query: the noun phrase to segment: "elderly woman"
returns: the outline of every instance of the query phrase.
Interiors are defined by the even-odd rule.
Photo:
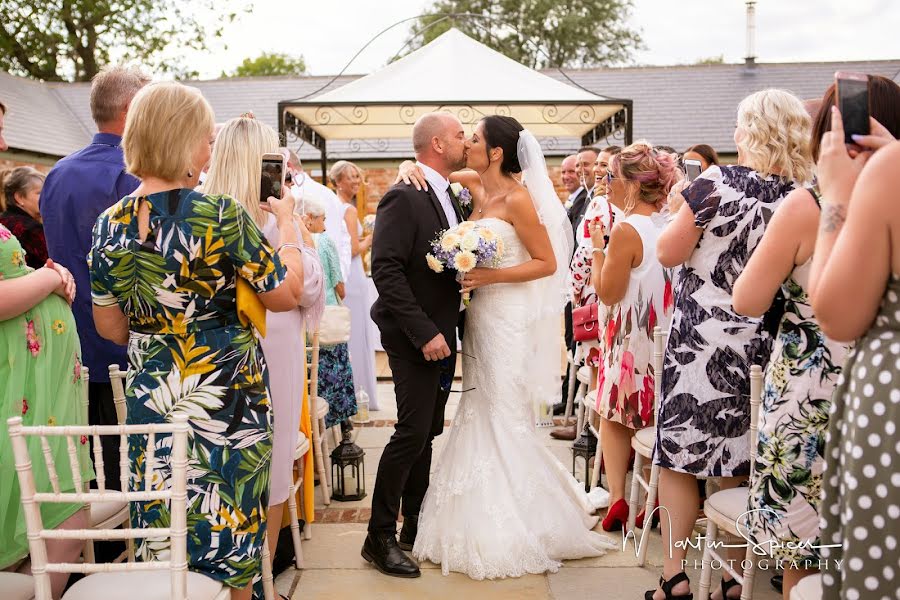
[[[658,239],[657,252],[661,265],[668,267],[682,266],[676,285],[673,322],[666,350],[654,464],[660,466],[659,504],[667,509],[672,520],[662,519],[663,539],[684,540],[690,536],[700,508],[696,478],[718,477],[723,488],[734,487],[749,474],[749,366],[767,364],[773,340],[762,319],[737,315],[732,307],[732,287],[757,245],[773,212],[789,193],[812,177],[812,164],[809,148],[810,118],[797,98],[786,92],[772,89],[749,95],[739,104],[735,136],[739,165],[711,167],[678,194],[669,207],[678,212]],[[687,549],[676,547],[666,554],[659,590],[646,592],[647,600],[689,597],[689,582],[682,565]],[[740,586],[725,573],[720,594],[728,598],[740,596]],[[732,557],[739,562],[742,556],[738,548]]]
[[[356,165],[347,161],[337,161],[329,171],[329,177],[335,186],[338,197],[342,203],[343,215],[351,241],[352,261],[349,275],[346,284],[346,294],[345,303],[351,311],[351,333],[349,346],[355,389],[366,392],[374,409],[377,405],[377,394],[374,353],[375,341],[372,337],[369,325],[369,314],[368,289],[362,262],[362,255],[371,247],[372,235],[361,237],[362,229],[355,203],[355,198],[362,180],[362,173]]]
[[[19,167],[0,172],[0,224],[4,225],[18,240],[24,250],[26,263],[30,267],[36,269],[43,267],[48,258],[48,251],[39,208],[39,199],[45,177],[42,173],[31,167]]]
[[[81,377],[81,353],[78,335],[70,307],[75,295],[75,281],[66,269],[51,263],[35,270],[25,265],[23,247],[4,225],[0,224],[0,383],[0,407],[4,419],[21,416],[24,425],[84,425],[84,383]],[[6,423],[0,429],[0,570],[29,570],[25,560],[29,551],[19,485]],[[79,504],[43,504],[40,509],[45,528],[80,529],[88,527],[87,519]],[[76,540],[46,540],[50,562],[76,562],[84,545]],[[69,465],[68,450],[64,438],[48,438],[48,447],[56,465]],[[82,481],[94,478],[86,443],[78,447]],[[37,492],[53,492],[46,469],[36,468],[34,472]],[[68,467],[60,467],[58,474],[60,491],[75,491],[72,473]],[[51,580],[53,598],[60,598],[69,576],[65,573],[52,573]],[[35,438],[28,441],[32,462],[43,465],[41,442]]]
[[[135,96],[127,116],[123,144],[127,170],[141,180],[140,186],[97,218],[90,257],[94,317],[100,336],[128,346],[129,372],[126,395],[129,423],[162,423],[179,413],[190,415],[193,430],[187,503],[191,534],[188,538],[188,567],[230,587],[233,600],[250,598],[252,578],[261,571],[262,544],[265,540],[272,441],[268,372],[258,339],[238,318],[236,289],[239,278],[249,284],[268,311],[293,311],[300,302],[303,278],[302,251],[293,220],[293,197],[267,199],[278,224],[281,245],[274,251],[248,212],[229,195],[214,196],[194,191],[202,168],[209,161],[214,122],[212,110],[198,90],[175,83],[159,83],[146,86]],[[167,507],[157,501],[132,504],[132,526],[140,528],[167,524]],[[141,435],[129,438],[132,489],[143,485],[142,471],[147,441]],[[154,452],[160,478],[156,485],[167,486],[169,442],[158,435]],[[139,556],[147,560],[168,549],[157,541],[140,546]]]
[[[261,342],[269,372],[269,392],[271,396],[274,426],[268,520],[277,528],[282,521],[284,505],[288,498],[305,384],[305,337],[306,319],[317,321],[324,304],[321,270],[311,235],[296,218],[296,234],[304,240],[302,251],[304,282],[300,305],[283,312],[266,311],[266,334]],[[251,116],[244,116],[229,121],[220,128],[213,150],[208,174],[201,191],[209,195],[229,195],[239,202],[261,230],[270,245],[278,246],[281,238],[276,218],[262,209],[260,181],[262,169],[261,157],[266,153],[278,153],[278,135],[272,128]],[[278,536],[274,534],[268,538],[273,557]]]
[[[347,342],[330,346],[321,346],[319,358],[319,394],[328,402],[329,410],[325,419],[327,428],[340,424],[343,429],[352,428],[349,418],[357,413],[357,406],[353,380],[353,373],[350,361]],[[331,306],[340,305],[346,293],[341,271],[337,247],[325,231],[326,207],[321,200],[314,198],[305,200],[303,217],[309,231],[313,233],[324,273],[325,281],[326,305]]]

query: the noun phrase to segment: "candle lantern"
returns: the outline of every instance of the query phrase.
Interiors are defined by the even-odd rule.
[[[590,492],[591,472],[591,460],[595,455],[598,441],[589,427],[586,423],[580,437],[572,444],[573,464],[572,474],[578,481],[583,481],[586,492]]]
[[[347,428],[343,432],[341,443],[331,452],[331,457],[333,473],[332,482],[332,499],[340,501],[349,501],[360,500],[366,496],[365,485],[364,460],[365,452],[351,440],[351,429]]]

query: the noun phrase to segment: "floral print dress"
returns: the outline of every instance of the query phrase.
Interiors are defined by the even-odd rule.
[[[815,320],[806,291],[812,258],[797,268],[781,287],[786,300],[785,309],[769,365],[766,370],[759,426],[758,451],[748,504],[749,530],[755,541],[777,558],[798,561],[813,561],[809,568],[817,568],[819,557],[819,511],[824,461],[825,439],[832,396],[850,347],[826,338]]]
[[[189,416],[190,429],[188,480],[188,567],[238,589],[247,586],[261,569],[261,546],[265,538],[272,452],[272,411],[267,391],[268,377],[263,352],[252,330],[241,325],[236,312],[236,280],[241,276],[259,293],[273,290],[284,281],[285,269],[252,219],[238,202],[227,196],[210,196],[186,189],[123,199],[103,213],[95,224],[90,258],[93,303],[100,306],[118,305],[129,320],[127,403],[128,423],[169,423],[177,413]],[[159,527],[169,522],[168,506],[155,501],[132,504],[132,527]],[[143,488],[147,437],[129,436],[130,489]],[[160,469],[148,485],[161,490],[169,485],[170,438],[157,435],[153,457]],[[146,561],[167,550],[166,542],[150,538],[140,545],[139,557]],[[149,232],[146,241],[139,241],[138,208],[144,200],[150,205]]]
[[[679,271],[672,325],[665,353],[661,401],[653,463],[665,468],[701,477],[747,476],[750,470],[749,431],[750,420],[749,391],[750,364],[766,365],[772,348],[772,337],[765,329],[763,319],[737,315],[732,308],[733,285],[761,239],[771,215],[787,195],[797,187],[795,182],[776,176],[765,177],[746,166],[711,166],[681,192],[687,204],[681,210],[692,210],[696,227],[703,229],[698,245]]]
[[[653,364],[653,330],[658,326],[668,330],[673,304],[670,270],[663,268],[656,257],[656,241],[665,225],[664,218],[657,213],[652,216],[631,215],[623,220],[639,234],[643,248],[642,264],[631,270],[628,288],[622,300],[602,312],[600,351],[601,360],[598,375],[597,411],[602,417],[636,430],[653,425],[653,406],[655,376]]]
[[[0,569],[8,567],[28,555],[28,544],[19,486],[6,420],[13,417],[21,417],[25,426],[54,425],[85,425],[84,389],[81,371],[81,349],[75,323],[71,310],[63,298],[53,293],[22,314],[0,321],[0,404],[3,422],[0,432]],[[0,224],[0,280],[9,280],[29,275],[34,270],[26,265],[26,255],[19,241],[4,225]],[[48,437],[47,441],[56,467],[61,491],[74,491],[66,437]],[[37,492],[52,492],[52,487],[42,456],[43,452],[39,438],[33,436],[28,442]],[[47,503],[40,505],[43,527],[50,529],[56,528],[80,509],[80,505]],[[81,437],[77,446],[83,482],[93,478],[87,437]]]

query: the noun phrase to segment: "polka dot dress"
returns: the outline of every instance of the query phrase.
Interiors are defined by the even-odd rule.
[[[891,281],[875,324],[859,342],[849,358],[833,401],[827,438],[822,507],[822,546],[828,546],[821,551],[828,563],[822,565],[824,596],[826,600],[871,600],[900,598],[900,455],[900,435],[896,432],[900,418],[900,279],[894,277]]]

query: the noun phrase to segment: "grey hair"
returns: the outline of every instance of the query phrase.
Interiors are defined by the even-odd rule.
[[[351,162],[344,160],[340,160],[333,165],[329,171],[328,175],[330,180],[335,184],[341,179],[346,171],[350,168],[355,168],[361,176],[362,172],[358,166]]]
[[[326,205],[321,199],[314,197],[308,197],[303,199],[302,203],[303,205],[303,214],[312,217],[316,217],[325,216],[326,212]]]
[[[301,160],[295,151],[286,147],[282,147],[278,149],[281,153],[286,155],[287,160],[288,164],[296,165],[297,169],[302,169],[302,164]]]
[[[114,65],[105,68],[92,79],[90,98],[90,107],[93,120],[99,126],[115,121],[123,111],[125,111],[138,91],[150,82],[150,78],[137,66]]]

